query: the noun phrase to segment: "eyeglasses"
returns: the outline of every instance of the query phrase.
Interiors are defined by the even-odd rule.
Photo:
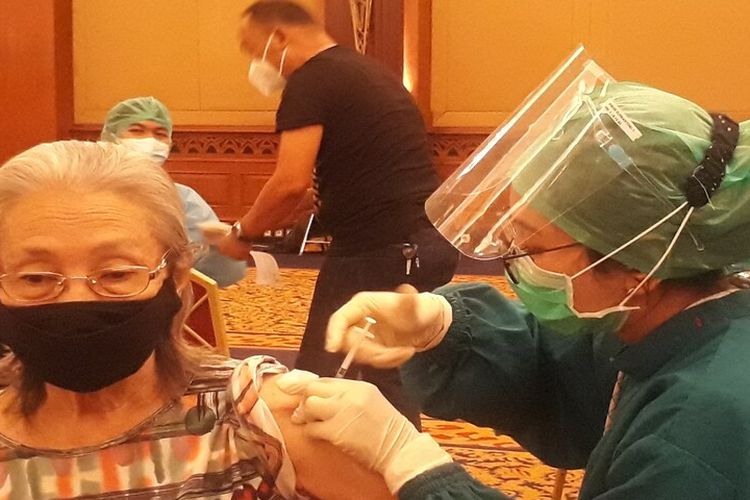
[[[67,276],[52,272],[17,272],[0,275],[0,287],[10,298],[22,302],[40,302],[53,299],[61,294],[68,280],[85,280],[89,288],[98,295],[110,298],[125,298],[134,296],[143,292],[162,269],[167,266],[167,252],[163,255],[159,264],[153,269],[143,266],[123,266],[100,269],[86,276]]]
[[[518,284],[519,282],[512,270],[510,264],[513,260],[524,257],[543,254],[581,245],[579,242],[574,242],[562,245],[548,249],[534,250],[526,252],[522,252],[506,256],[502,258],[504,269],[507,275],[514,284]]]

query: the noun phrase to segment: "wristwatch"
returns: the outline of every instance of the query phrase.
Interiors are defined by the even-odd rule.
[[[243,234],[241,223],[241,220],[237,220],[231,227],[231,233],[234,237],[240,241],[248,243],[252,243],[252,240]]]

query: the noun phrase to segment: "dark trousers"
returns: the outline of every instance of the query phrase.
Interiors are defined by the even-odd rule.
[[[330,377],[334,375],[344,358],[343,354],[326,352],[324,348],[326,327],[330,316],[357,292],[393,290],[400,284],[409,283],[420,291],[430,291],[451,281],[458,262],[458,253],[432,226],[413,232],[407,243],[416,244],[419,263],[412,262],[410,274],[406,276],[406,261],[403,255],[401,243],[350,255],[336,255],[334,240],[331,252],[322,265],[317,280],[307,323],[295,367]],[[404,395],[398,369],[381,370],[365,366],[353,366],[347,374],[347,378],[359,378],[374,384],[395,407],[420,429],[419,406]]]

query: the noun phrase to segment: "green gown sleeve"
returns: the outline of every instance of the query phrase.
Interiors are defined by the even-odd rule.
[[[473,478],[458,464],[446,464],[424,473],[406,483],[398,493],[398,500],[507,500],[511,498],[496,490],[488,487]]]
[[[479,283],[444,286],[434,292],[445,296],[453,308],[453,322],[443,341],[434,349],[418,354],[401,369],[406,391],[421,404],[424,412],[435,417],[448,420],[462,419],[480,426],[492,427],[499,433],[509,435],[544,462],[555,467],[582,468],[602,434],[608,404],[616,375],[609,358],[620,348],[614,336],[596,335],[564,336],[545,329],[516,301],[507,298],[491,286]]]
[[[678,446],[656,434],[649,434],[619,450],[614,461],[609,465],[606,474],[598,480],[583,485],[579,498],[595,500],[626,500],[643,498],[662,499],[687,499],[716,500],[741,498],[734,484],[724,475],[691,451]]]

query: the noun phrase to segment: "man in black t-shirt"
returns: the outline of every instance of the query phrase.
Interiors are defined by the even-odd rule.
[[[248,8],[243,16],[240,35],[243,50],[252,58],[248,79],[265,95],[284,88],[277,114],[277,130],[282,134],[276,170],[249,211],[233,227],[233,234],[222,241],[218,248],[229,256],[247,255],[248,243],[268,229],[278,228],[290,215],[304,209],[302,201],[307,189],[312,187],[319,221],[333,239],[319,275],[296,367],[332,377],[342,360],[340,355],[324,351],[326,325],[331,314],[359,291],[367,290],[392,290],[405,282],[420,291],[429,291],[451,280],[457,263],[457,253],[428,222],[424,210],[424,201],[440,183],[434,170],[422,116],[409,93],[394,75],[369,58],[337,45],[304,9],[286,0],[260,0]],[[379,370],[363,367],[350,371],[377,385],[396,407],[418,425],[418,408],[402,395],[398,370]]]

